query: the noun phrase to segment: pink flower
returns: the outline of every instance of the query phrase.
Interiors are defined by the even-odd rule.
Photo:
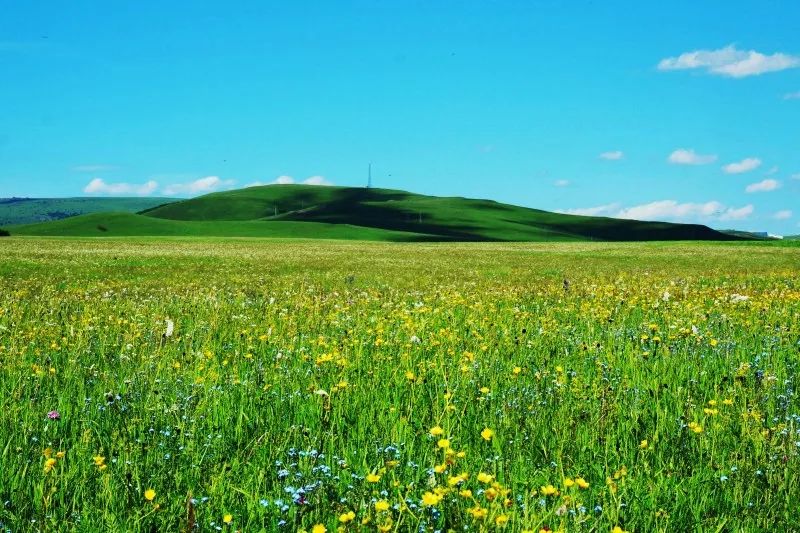
[[[48,419],[55,420],[59,420],[60,418],[60,414],[57,410],[53,410],[47,413],[47,415]]]

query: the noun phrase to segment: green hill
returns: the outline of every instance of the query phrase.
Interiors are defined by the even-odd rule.
[[[8,228],[14,235],[188,235],[302,237],[411,241],[429,240],[450,241],[571,241],[594,240],[625,241],[654,240],[740,240],[737,236],[723,234],[705,226],[566,215],[494,202],[456,197],[437,197],[420,195],[397,190],[293,185],[269,185],[210,194],[146,209],[138,214],[105,213],[66,219],[62,221]]]
[[[26,224],[64,219],[68,217],[97,212],[129,212],[133,213],[176,200],[169,198],[143,198],[139,197],[105,198],[78,197],[74,198],[0,198],[0,227],[9,225]]]

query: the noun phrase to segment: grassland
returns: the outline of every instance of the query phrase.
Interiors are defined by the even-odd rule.
[[[576,216],[532,209],[485,200],[426,196],[397,190],[293,185],[270,185],[209,194],[196,198],[174,202],[142,211],[139,216],[104,213],[62,221],[6,228],[14,235],[105,236],[113,235],[262,236],[291,237],[317,233],[328,238],[400,241],[568,241],[737,240],[743,238],[718,232],[705,226]],[[283,228],[296,228],[289,233]]]
[[[800,247],[765,244],[504,244],[492,243],[433,244],[205,239],[48,239],[12,237],[0,240],[0,523],[9,530],[182,531],[194,524],[201,531],[450,531],[613,531],[796,531],[800,493],[800,403],[795,392],[800,354]]]

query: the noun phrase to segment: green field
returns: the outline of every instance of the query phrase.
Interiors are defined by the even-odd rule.
[[[209,236],[325,237],[339,239],[393,241],[570,241],[736,240],[741,238],[712,230],[705,226],[566,215],[483,200],[426,196],[397,190],[293,185],[270,185],[209,194],[144,210],[140,214],[97,213],[59,221],[5,228],[15,235],[78,236],[158,236],[162,235]]]
[[[547,243],[389,243],[193,238],[80,239],[11,237],[0,242],[0,529],[55,531],[245,531],[510,531],[797,531],[800,496],[800,403],[796,391],[800,353],[800,247],[756,243]]]

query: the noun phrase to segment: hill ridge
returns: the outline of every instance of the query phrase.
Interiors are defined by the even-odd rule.
[[[113,224],[102,224],[101,219],[112,214],[97,214],[88,218],[67,219],[57,226],[48,223],[8,228],[12,234],[45,234],[90,235],[114,234],[135,235],[138,230],[148,235],[202,235],[204,231],[217,235],[286,236],[287,227],[295,233],[314,236],[314,228],[323,229],[334,238],[367,238],[381,240],[500,241],[570,241],[593,240],[616,241],[665,240],[745,240],[738,236],[724,234],[702,225],[628,220],[562,214],[481,199],[430,196],[394,189],[318,186],[293,184],[258,186],[219,192],[149,207],[127,217],[113,216]]]

